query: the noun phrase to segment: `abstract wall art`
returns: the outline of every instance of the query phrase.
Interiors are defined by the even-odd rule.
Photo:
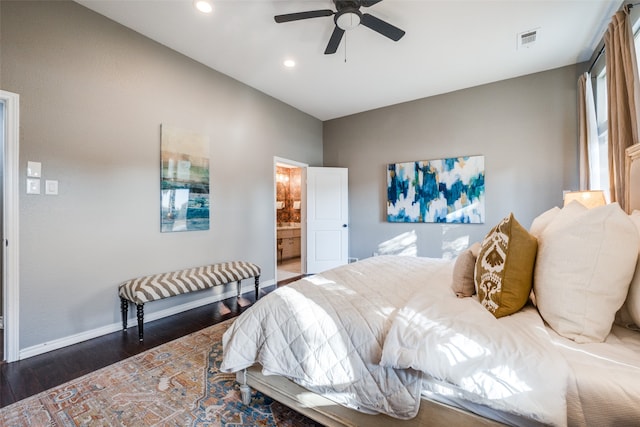
[[[209,143],[207,138],[200,134],[162,125],[161,130],[161,232],[168,232],[202,230],[208,230],[210,221],[209,176]]]
[[[467,156],[442,159],[389,164],[387,168],[387,222],[468,223],[485,223],[485,179],[484,156]]]

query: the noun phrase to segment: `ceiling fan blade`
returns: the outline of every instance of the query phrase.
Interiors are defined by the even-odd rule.
[[[367,13],[364,13],[361,18],[361,24],[389,38],[394,41],[398,41],[405,35],[405,31]]]
[[[288,14],[278,15],[274,16],[275,22],[280,23],[312,18],[328,16],[332,16],[334,13],[334,11],[327,9],[322,10],[317,10],[302,12]]]
[[[366,7],[370,7],[378,3],[383,0],[361,0],[361,6]]]
[[[340,28],[336,25],[324,53],[327,54],[334,54],[338,48],[342,38],[345,31]]]

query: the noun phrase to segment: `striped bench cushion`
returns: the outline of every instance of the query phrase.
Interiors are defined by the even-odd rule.
[[[190,292],[207,289],[217,285],[221,285],[248,278],[260,276],[261,271],[259,266],[249,262],[238,261],[234,262],[228,262],[158,274],[141,277],[129,280],[119,285],[119,296],[135,303],[140,304]]]

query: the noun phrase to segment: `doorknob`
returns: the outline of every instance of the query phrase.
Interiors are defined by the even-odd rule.
[[[347,224],[343,224],[342,226],[343,228],[347,228],[348,227]]]

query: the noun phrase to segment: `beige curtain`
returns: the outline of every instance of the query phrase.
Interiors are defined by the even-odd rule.
[[[579,157],[580,190],[602,190],[600,183],[600,160],[597,122],[594,98],[590,73],[584,73],[578,78],[579,112]]]
[[[625,149],[638,142],[638,116],[637,109],[640,104],[640,98],[636,58],[632,30],[629,18],[629,8],[627,7],[622,11],[617,12],[613,17],[605,34],[605,46],[607,77],[608,101],[609,165],[611,196],[611,202],[617,201],[624,209],[625,179]]]

